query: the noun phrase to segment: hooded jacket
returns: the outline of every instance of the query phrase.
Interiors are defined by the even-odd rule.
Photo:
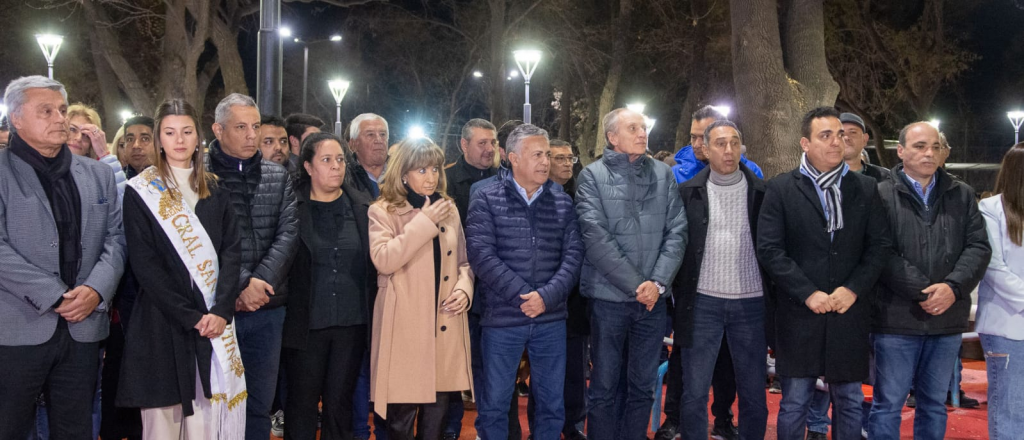
[[[677,163],[672,169],[674,175],[677,183],[682,183],[694,177],[703,169],[708,165],[695,157],[692,145],[687,145],[678,151],[674,157]],[[763,175],[762,171],[757,164],[749,160],[745,155],[741,155],[740,163],[744,165],[748,168],[759,178],[763,179]]]

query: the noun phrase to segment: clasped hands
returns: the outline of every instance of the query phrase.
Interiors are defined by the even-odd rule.
[[[648,280],[640,284],[635,291],[637,301],[645,305],[648,311],[651,311],[660,297],[659,287],[652,281]]]
[[[87,318],[94,311],[101,301],[101,297],[97,291],[87,285],[82,285],[65,292],[62,296],[61,304],[53,310],[70,323],[75,323],[80,322]]]
[[[824,314],[830,312],[835,312],[843,315],[857,301],[857,294],[844,286],[840,286],[834,290],[830,295],[822,291],[815,291],[804,301],[808,308],[817,314]]]
[[[257,310],[268,303],[270,299],[269,295],[275,295],[273,286],[261,279],[253,277],[251,277],[248,286],[244,289],[236,300],[235,309],[237,311],[252,312]]]

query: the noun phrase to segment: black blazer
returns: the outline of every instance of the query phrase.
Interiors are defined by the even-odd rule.
[[[210,341],[193,328],[205,313],[212,313],[232,322],[236,300],[241,290],[239,286],[241,250],[237,224],[228,193],[224,188],[213,188],[211,196],[198,201],[195,212],[212,241],[218,255],[220,270],[216,292],[216,305],[208,311],[200,290],[194,284],[187,269],[152,213],[135,190],[129,186],[124,192],[124,224],[129,262],[140,288],[132,310],[132,317],[125,335],[125,346],[116,401],[117,406],[151,408],[181,404],[186,416],[194,413],[190,402],[195,398],[197,364],[205,397],[211,396],[209,379],[212,350]]]
[[[709,209],[707,193],[707,183],[711,171],[710,167],[705,167],[697,175],[681,184],[679,189],[687,217],[689,244],[684,251],[683,262],[674,280],[672,291],[676,299],[675,316],[673,320],[676,343],[684,347],[691,347],[693,342],[693,307],[697,294],[697,287],[702,265],[709,221]],[[747,180],[747,208],[752,240],[756,247],[758,215],[763,201],[766,188],[764,181],[759,178],[747,167],[741,163],[739,166]],[[762,269],[761,274],[766,302],[770,297],[770,279]]]
[[[310,246],[313,241],[314,230],[310,208],[308,188],[302,188],[297,193],[297,210],[299,229],[299,245],[297,254],[288,274],[289,296],[284,324],[282,346],[286,348],[304,350],[307,344],[313,284],[312,279],[312,259]],[[358,189],[355,183],[347,180],[342,186],[344,196],[348,197],[354,211],[355,221],[359,231],[360,240],[365,251],[367,274],[366,286],[367,306],[367,329],[371,328],[372,310],[377,291],[377,275],[375,267],[370,259],[368,232],[368,209],[372,201],[370,195]],[[367,331],[368,339],[371,332]]]
[[[829,382],[862,381],[868,377],[868,364],[871,293],[891,246],[885,212],[873,178],[849,171],[840,179],[844,227],[830,238],[821,204],[812,181],[797,170],[780,175],[768,182],[765,197],[759,216],[757,250],[759,260],[776,285],[776,364],[779,374],[792,377],[824,377]],[[835,313],[816,314],[806,306],[805,300],[818,289],[830,295],[838,286],[845,286],[858,295],[857,302],[844,314]]]

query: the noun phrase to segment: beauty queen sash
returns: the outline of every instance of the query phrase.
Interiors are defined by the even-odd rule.
[[[185,204],[179,191],[165,184],[156,171],[155,167],[150,167],[128,182],[140,196],[151,211],[187,268],[195,285],[199,287],[208,310],[214,306],[216,289],[219,273],[218,257],[208,234],[193,211]],[[220,422],[219,430],[213,438],[231,440],[244,437],[247,391],[243,375],[244,371],[232,322],[228,323],[223,334],[210,340],[213,347],[210,377],[212,396],[209,400],[214,415]]]

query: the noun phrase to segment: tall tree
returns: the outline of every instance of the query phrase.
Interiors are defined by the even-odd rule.
[[[633,13],[633,0],[618,0],[618,11],[613,20],[614,24],[613,28],[614,36],[612,41],[611,52],[607,74],[597,107],[597,116],[602,119],[597,120],[597,129],[593,146],[595,154],[603,149],[606,144],[603,116],[612,110],[617,96],[625,65],[630,52],[631,44],[631,28]]]
[[[840,88],[832,78],[827,68],[824,44],[823,0],[784,0],[781,5],[775,0],[731,0],[732,45],[733,75],[739,118],[743,122],[745,142],[749,146],[748,155],[760,165],[768,177],[795,168],[799,161],[799,120],[808,109],[823,105],[832,105]]]

